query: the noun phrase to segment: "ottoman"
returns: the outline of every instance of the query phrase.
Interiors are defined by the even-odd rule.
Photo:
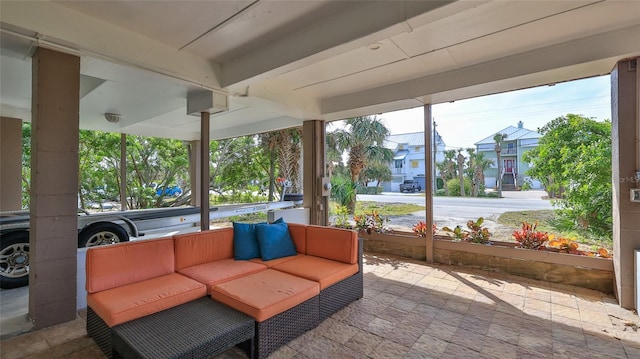
[[[216,285],[211,289],[211,298],[250,316],[255,319],[255,334],[253,351],[255,358],[264,358],[283,345],[319,324],[319,284],[315,282],[272,269],[269,269]]]

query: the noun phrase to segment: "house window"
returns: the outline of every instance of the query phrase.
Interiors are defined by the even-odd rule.
[[[403,150],[404,149],[404,145],[403,144],[399,144],[398,146],[398,150]]]
[[[420,152],[421,150],[421,146],[416,146],[415,148],[415,152]]]
[[[511,154],[514,153],[515,153],[514,147],[514,143],[510,142],[512,143],[507,143],[507,153]]]
[[[418,168],[419,165],[417,160],[412,160],[411,163],[411,167],[414,168]]]
[[[402,168],[403,166],[403,160],[395,160],[395,168]]]

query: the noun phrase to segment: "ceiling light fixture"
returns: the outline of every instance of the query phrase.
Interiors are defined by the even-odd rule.
[[[105,113],[104,116],[107,121],[111,123],[117,123],[121,120],[122,116],[123,115],[112,113]]]
[[[374,51],[380,49],[382,46],[382,44],[378,43],[375,43],[368,45],[368,49]]]

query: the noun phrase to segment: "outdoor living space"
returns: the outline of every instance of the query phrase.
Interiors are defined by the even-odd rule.
[[[317,327],[280,348],[270,358],[527,358],[640,358],[640,336],[637,331],[640,321],[636,313],[621,308],[614,297],[596,291],[457,266],[434,264],[390,256],[365,255],[364,297],[328,318]],[[85,331],[85,312],[81,312],[76,320],[2,340],[1,358],[104,358],[103,354]],[[233,348],[217,357],[222,358],[243,358],[247,355],[239,349]]]

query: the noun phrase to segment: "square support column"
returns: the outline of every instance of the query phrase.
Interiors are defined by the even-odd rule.
[[[634,259],[634,249],[640,249],[640,203],[630,202],[630,189],[640,186],[635,176],[640,156],[638,142],[640,134],[640,76],[637,67],[640,58],[635,58],[618,62],[611,74],[612,126],[612,166],[613,188],[613,231],[614,265],[617,297],[620,304],[623,308],[631,309],[635,307],[634,296],[635,292]]]
[[[29,314],[37,329],[72,320],[77,317],[76,300],[77,244],[78,240],[77,221],[79,118],[80,57],[38,47],[32,59],[32,137],[30,221],[30,235]]]
[[[303,181],[303,206],[310,209],[310,224],[324,226],[328,225],[328,204],[327,198],[322,196],[321,185],[322,178],[325,176],[325,145],[326,131],[324,121],[316,120],[310,120],[303,123],[303,166],[304,170]]]

